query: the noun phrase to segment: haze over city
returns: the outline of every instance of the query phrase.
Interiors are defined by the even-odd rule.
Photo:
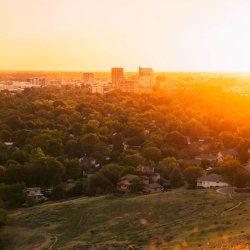
[[[154,67],[155,71],[177,71],[216,72],[221,71],[248,72],[250,63],[250,36],[248,31],[250,20],[249,12],[250,4],[249,0],[211,0],[207,1],[193,0],[107,0],[103,1],[97,0],[74,0],[70,1],[64,0],[0,0],[0,51],[1,57],[0,70],[9,70],[90,71],[109,71],[111,67],[115,65],[124,67],[129,71],[136,71],[139,65]]]

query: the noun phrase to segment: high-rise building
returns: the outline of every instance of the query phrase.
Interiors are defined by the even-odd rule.
[[[123,68],[112,68],[111,73],[112,71],[112,85],[113,83],[116,87],[117,86],[118,82],[121,77],[123,77],[123,70],[124,72]]]
[[[138,77],[120,77],[120,78],[117,84],[117,88],[125,92],[137,92],[138,90]]]
[[[149,88],[153,86],[153,69],[151,68],[143,68],[139,67],[139,86],[145,88]]]
[[[94,74],[92,73],[83,73],[83,84],[86,85],[90,85],[94,83]]]

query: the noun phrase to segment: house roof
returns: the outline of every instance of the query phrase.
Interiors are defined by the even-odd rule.
[[[162,188],[162,186],[158,183],[152,183],[148,185],[150,188],[154,189],[158,188]]]
[[[138,176],[132,174],[128,174],[126,175],[122,177],[121,176],[121,180],[123,180],[127,179],[129,181],[133,181],[131,180]]]
[[[203,181],[218,182],[225,182],[222,176],[217,174],[213,174],[209,175],[206,175],[199,178],[198,177],[198,181]]]

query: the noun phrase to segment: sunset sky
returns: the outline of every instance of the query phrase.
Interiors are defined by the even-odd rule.
[[[109,70],[113,66],[122,66],[129,71],[135,71],[139,65],[153,68],[157,71],[250,71],[250,0],[244,0],[0,0],[0,70],[33,70],[104,71]]]

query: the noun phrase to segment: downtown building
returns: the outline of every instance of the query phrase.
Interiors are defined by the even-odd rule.
[[[117,85],[121,77],[122,78],[124,75],[124,69],[122,68],[112,68],[111,71],[111,78],[113,79],[111,79],[113,86],[114,84],[117,88],[119,86]]]
[[[153,69],[151,68],[143,68],[139,67],[139,87],[144,88],[152,88],[154,84],[153,79]]]
[[[120,78],[117,84],[117,88],[123,91],[124,92],[138,92],[138,78],[137,76],[134,76],[130,77],[120,77]]]

